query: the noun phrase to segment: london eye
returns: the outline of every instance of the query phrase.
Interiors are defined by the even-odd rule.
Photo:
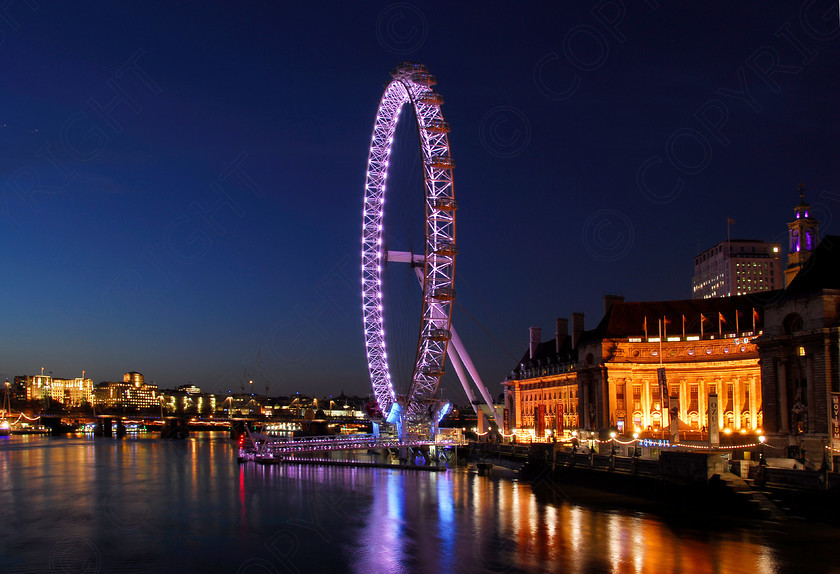
[[[363,322],[368,367],[372,388],[378,407],[388,420],[402,428],[402,422],[423,425],[442,415],[436,395],[444,369],[445,357],[452,337],[451,326],[452,309],[455,296],[454,275],[457,250],[455,240],[455,214],[457,207],[454,196],[453,172],[454,166],[450,151],[448,134],[450,129],[441,112],[442,97],[433,90],[435,79],[424,65],[406,62],[395,68],[381,98],[374,124],[367,167],[363,207],[361,267]],[[424,199],[424,254],[388,251],[383,239],[386,190],[395,132],[402,111],[407,104],[412,108],[421,150]],[[389,261],[408,263],[414,268],[422,286],[420,321],[413,368],[408,385],[397,385],[390,368],[386,337],[383,268]]]

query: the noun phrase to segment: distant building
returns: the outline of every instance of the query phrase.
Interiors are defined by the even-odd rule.
[[[122,381],[126,383],[142,385],[144,382],[144,377],[141,373],[132,371],[125,373]]]
[[[217,396],[210,393],[201,393],[200,388],[192,384],[181,385],[175,390],[160,390],[160,394],[162,406],[167,413],[209,415],[213,414],[217,407]]]
[[[61,402],[66,406],[71,407],[79,406],[83,403],[93,404],[94,399],[93,394],[93,381],[89,378],[80,377],[72,379],[53,378],[50,387],[50,395],[52,399]]]
[[[788,225],[789,244],[788,249],[788,261],[785,270],[785,286],[789,285],[793,279],[809,259],[816,248],[819,241],[818,227],[819,223],[812,215],[810,205],[804,201],[804,186],[800,186],[799,190],[800,196],[800,202],[794,209],[794,218]]]
[[[48,398],[52,398],[51,393],[51,389],[52,377],[48,375],[25,375],[23,378],[23,384],[26,391],[26,401],[42,401]]]
[[[724,240],[694,258],[695,269],[692,284],[693,291],[692,299],[734,296],[782,288],[782,277],[780,244],[749,239]]]
[[[94,390],[94,399],[96,406],[101,406],[107,408],[145,408],[160,407],[160,393],[156,384],[145,384],[143,375],[136,372],[129,372],[124,375],[123,382],[104,382],[97,384]]]

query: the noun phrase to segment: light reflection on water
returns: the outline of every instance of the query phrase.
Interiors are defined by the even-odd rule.
[[[199,433],[185,441],[166,441],[147,436],[123,439],[13,437],[0,441],[0,562],[3,572],[215,572],[268,573],[333,571],[366,574],[401,572],[684,572],[701,573],[809,571],[824,572],[833,568],[830,540],[837,539],[838,530],[783,527],[690,529],[670,525],[655,516],[591,508],[537,496],[527,484],[456,470],[443,473],[329,467],[237,465],[234,444],[223,434]],[[806,551],[808,562],[799,562]]]

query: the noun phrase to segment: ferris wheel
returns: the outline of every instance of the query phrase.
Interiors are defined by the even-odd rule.
[[[450,129],[441,112],[442,97],[432,90],[435,79],[424,65],[407,62],[395,68],[381,98],[373,129],[367,169],[363,209],[362,254],[362,291],[363,321],[368,365],[373,392],[379,408],[389,421],[401,424],[404,419],[420,424],[439,413],[439,404],[435,397],[444,369],[445,356],[452,337],[450,329],[453,302],[455,297],[454,282],[456,249],[455,236],[455,213],[457,206],[454,196],[453,171],[455,166],[450,153],[448,135]],[[424,189],[424,255],[384,250],[383,227],[386,187],[390,158],[399,117],[406,103],[413,107],[422,156]],[[383,267],[388,261],[409,263],[413,266],[422,285],[421,317],[415,359],[408,389],[401,393],[395,388],[389,367],[383,305]]]

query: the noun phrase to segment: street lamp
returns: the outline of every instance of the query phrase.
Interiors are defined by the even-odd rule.
[[[760,444],[759,459],[759,466],[766,466],[766,460],[764,454],[764,448],[763,446],[766,439],[765,435],[760,435],[758,438]]]
[[[612,430],[609,434],[609,435],[611,439],[611,451],[610,453],[612,457],[615,453],[615,444],[616,432]]]

